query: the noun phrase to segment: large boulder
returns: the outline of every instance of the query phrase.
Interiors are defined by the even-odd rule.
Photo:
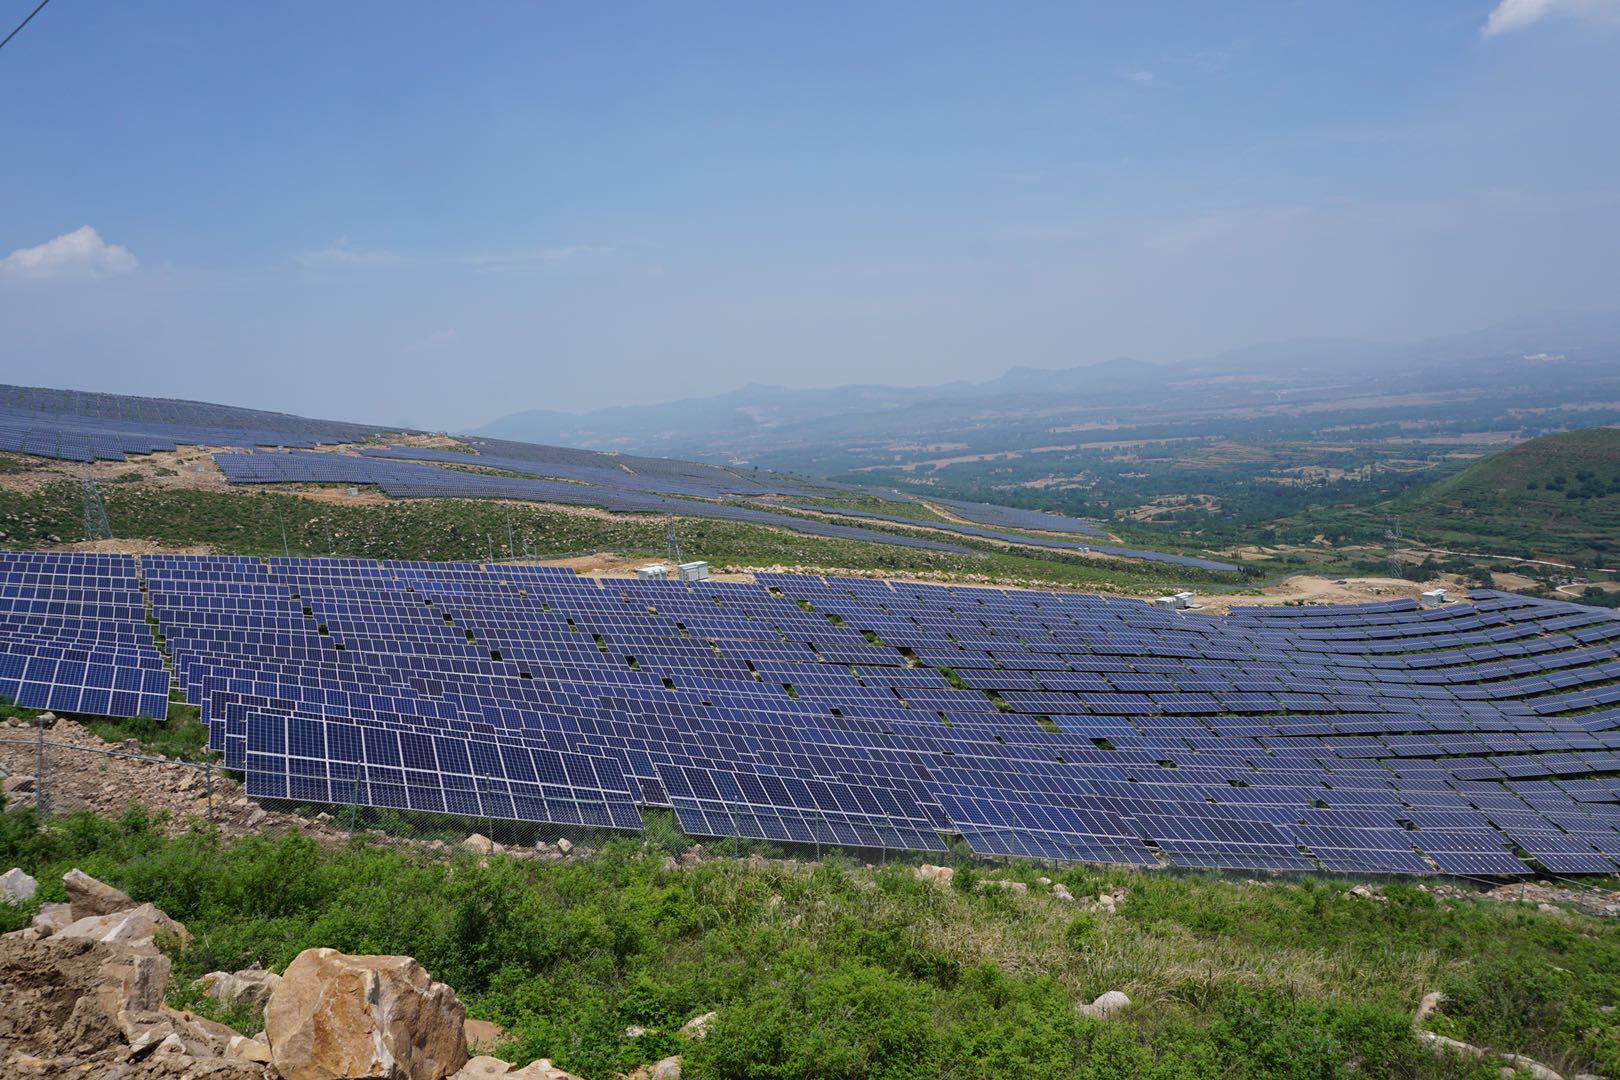
[[[56,932],[56,936],[66,938],[84,938],[107,943],[123,944],[140,949],[155,950],[155,940],[160,934],[173,936],[183,943],[190,942],[190,935],[184,925],[172,919],[150,903],[109,914],[83,917]]]
[[[67,893],[74,920],[79,920],[87,917],[113,914],[136,906],[135,901],[123,892],[75,868],[62,877]]]
[[[265,1016],[265,1030],[274,1066],[286,1080],[344,1080],[357,1077],[387,1080],[439,1080],[459,1070],[468,1060],[464,1031],[465,1010],[450,988],[434,981],[413,958],[402,956],[354,956],[323,948],[305,950],[289,965],[270,997]]]
[[[74,922],[70,905],[63,903],[43,903],[31,923],[31,927],[39,931],[42,936],[54,934]]]
[[[119,1015],[161,1009],[170,969],[168,958],[119,944],[55,936],[36,941],[9,939],[0,942],[0,998],[0,1045],[47,1057],[72,1052],[90,1055],[121,1046],[125,1041]]]
[[[234,972],[216,971],[205,974],[198,980],[206,996],[224,1005],[246,1005],[256,1010],[262,1010],[267,1004],[274,990],[281,983],[281,976],[261,968],[256,967]]]
[[[680,1080],[682,1073],[680,1056],[671,1056],[654,1063],[640,1066],[625,1075],[625,1080]]]
[[[464,1024],[464,1035],[470,1053],[490,1048],[498,1044],[505,1034],[504,1028],[494,1022],[471,1018],[467,1018]]]
[[[494,1057],[479,1056],[471,1059],[458,1071],[451,1076],[448,1080],[581,1080],[577,1076],[553,1065],[549,1059],[540,1059],[520,1068]]]
[[[1121,1013],[1132,1005],[1129,998],[1123,991],[1111,990],[1100,995],[1088,1005],[1084,1004],[1077,1007],[1077,1011],[1083,1015],[1099,1019],[1108,1019]]]
[[[243,1041],[237,1033],[214,1021],[169,1007],[163,1002],[170,972],[170,960],[154,950],[79,936],[54,935],[33,940],[9,936],[0,941],[0,1077],[123,1077],[127,1080],[166,1077],[219,1080],[269,1080],[266,1058],[232,1051],[232,1044]]]
[[[15,906],[24,903],[33,898],[37,889],[37,881],[21,869],[15,867],[0,876],[0,902]]]

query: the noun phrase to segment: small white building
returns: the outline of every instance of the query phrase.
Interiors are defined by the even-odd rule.
[[[668,567],[660,562],[637,567],[634,572],[639,579],[655,580],[666,578],[668,574]]]
[[[706,580],[709,575],[709,568],[706,561],[695,561],[680,564],[677,571],[677,577],[683,581],[689,581]]]
[[[1421,592],[1419,599],[1420,604],[1425,607],[1435,607],[1447,603],[1448,599],[1446,589],[1438,588]]]

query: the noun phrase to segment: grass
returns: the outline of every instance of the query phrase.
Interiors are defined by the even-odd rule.
[[[1550,558],[1584,566],[1615,566],[1620,559],[1620,429],[1594,428],[1537,438],[1481,460],[1444,479],[1369,507],[1319,507],[1278,523],[1278,534],[1286,539],[1306,539],[1317,532],[1336,539],[1380,539],[1391,523],[1398,523],[1403,534],[1433,546],[1528,558]]]
[[[185,921],[196,940],[175,958],[175,1001],[195,1001],[186,983],[207,971],[259,962],[278,971],[306,946],[412,955],[458,991],[473,1015],[501,1022],[509,1034],[499,1056],[519,1063],[543,1056],[585,1077],[601,1077],[677,1052],[689,1077],[1488,1077],[1496,1067],[1433,1057],[1407,1029],[1420,994],[1441,986],[1455,999],[1440,1023],[1478,1043],[1528,1053],[1564,1071],[1620,1072],[1620,1029],[1610,1008],[1620,1001],[1620,928],[1615,922],[1484,901],[1440,899],[1413,886],[1390,885],[1386,904],[1345,897],[1345,882],[1258,883],[1204,875],[1081,870],[1051,873],[1080,897],[1120,884],[1130,892],[1118,915],[1084,913],[1043,893],[1032,868],[962,867],[951,890],[918,882],[904,864],[869,869],[833,856],[816,864],[720,860],[668,869],[660,839],[612,841],[593,858],[559,863],[439,856],[360,842],[335,851],[293,834],[226,842],[200,828],[171,839],[138,807],[116,820],[81,814],[40,827],[28,810],[0,812],[0,863],[21,865],[42,882],[34,902],[0,910],[0,931],[24,925],[39,903],[63,898],[59,875],[76,865]],[[1135,1003],[1120,1021],[1081,1017],[1075,1006],[1108,989],[1123,989]],[[695,1043],[675,1033],[684,1020],[712,1009],[720,1013],[710,1037]],[[1029,882],[1029,896],[971,888],[990,873]],[[622,1035],[632,1023],[650,1032],[636,1041]]]
[[[327,503],[268,491],[220,492],[156,488],[116,488],[102,493],[115,536],[177,545],[205,544],[221,553],[318,555],[331,554],[375,558],[448,560],[556,556],[605,551],[639,554],[662,552],[665,538],[662,520],[570,512],[542,506],[455,499],[408,500],[378,504]],[[808,536],[773,527],[708,519],[678,519],[677,532],[684,554],[709,561],[716,570],[789,566],[941,576],[956,580],[1161,591],[1173,585],[1231,580],[1230,576],[1155,567],[1150,564],[1089,559],[1079,556],[1014,554],[989,546],[970,554],[930,552],[868,542]],[[69,540],[83,534],[77,518],[51,517],[52,531]],[[80,497],[70,483],[48,506]],[[17,495],[0,492],[0,512]],[[40,544],[41,525],[27,537]]]

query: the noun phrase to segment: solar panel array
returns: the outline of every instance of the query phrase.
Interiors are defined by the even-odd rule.
[[[384,429],[358,424],[308,419],[291,415],[187,401],[0,385],[0,450],[73,461],[124,460],[126,455],[175,450],[178,445],[225,446],[286,446],[303,447],[360,440],[380,434]]]
[[[1078,543],[1046,538],[1029,536],[956,523],[921,522],[896,515],[888,515],[849,509],[800,506],[799,509],[813,509],[821,513],[914,526],[920,524],[967,536],[1047,549],[1099,554],[1114,557],[1142,560],[1214,572],[1236,572],[1240,568],[1234,563],[1153,551],[1090,543]],[[1073,519],[1060,519],[1055,516],[1024,512],[1033,516],[1062,521],[1067,520],[1077,526],[1086,524]]]
[[[1151,561],[1204,571],[1233,572],[1239,568],[1230,563],[1126,548],[1068,544],[950,523],[933,523],[938,539],[772,512],[770,505],[738,505],[737,500],[804,498],[855,489],[816,481],[801,481],[773,472],[473,437],[478,456],[443,449],[400,446],[367,447],[357,455],[303,452],[216,454],[215,459],[230,482],[244,484],[297,482],[373,485],[398,498],[446,497],[511,499],[599,507],[613,511],[680,515],[775,526],[810,535],[961,554],[970,550],[949,540],[948,534]],[[125,460],[128,455],[174,450],[181,445],[309,450],[317,446],[371,440],[387,433],[381,428],[187,401],[0,385],[0,450],[70,461]],[[966,520],[1050,531],[1101,534],[1095,525],[1050,514],[940,499]],[[916,526],[914,518],[803,506],[817,513]],[[465,471],[469,465],[520,475]]]
[[[810,535],[856,540],[918,549],[962,553],[969,549],[943,539],[935,540],[914,532],[898,533],[833,523],[820,517],[797,517],[729,502],[702,502],[697,499],[724,499],[796,492],[793,484],[763,483],[714,467],[692,466],[713,475],[666,478],[631,473],[615,465],[538,462],[508,457],[473,457],[455,452],[391,447],[365,450],[359,455],[296,451],[285,453],[220,453],[213,456],[229,482],[238,484],[315,483],[374,485],[395,498],[457,497],[506,499],[598,507],[617,512],[671,514],[775,526]],[[923,523],[940,535],[954,534],[1044,548],[1143,560],[1210,572],[1235,572],[1239,567],[1232,563],[1137,549],[1025,536],[953,523],[924,523],[898,516],[799,504],[790,507],[822,514],[914,527]],[[543,471],[547,476],[512,476],[444,467],[448,465],[475,465],[507,471]]]
[[[0,698],[29,708],[129,718],[140,716],[161,718],[167,715],[169,678],[146,618],[134,561],[126,556],[80,553],[0,552]]]
[[[294,451],[286,453],[214,454],[214,459],[230,483],[255,484],[298,482],[375,485],[394,498],[456,497],[505,499],[597,507],[614,512],[668,514],[775,526],[810,535],[887,544],[915,549],[962,553],[969,549],[947,542],[785,515],[728,503],[701,502],[691,498],[670,497],[636,489],[565,480],[518,477],[463,471],[429,464],[374,456]]]
[[[1620,620],[1608,611],[1487,591],[1431,611],[1407,601],[1355,606],[1238,609],[1223,617],[1160,610],[1120,598],[785,575],[762,576],[758,584],[587,579],[551,567],[190,556],[5,555],[4,653],[26,659],[19,686],[40,684],[31,662],[50,648],[51,687],[74,686],[78,711],[97,712],[102,668],[164,673],[138,602],[140,582],[167,645],[178,689],[203,711],[212,744],[258,797],[623,829],[638,829],[640,807],[669,807],[689,834],[936,852],[953,833],[984,854],[1137,865],[1491,876],[1620,871]]]

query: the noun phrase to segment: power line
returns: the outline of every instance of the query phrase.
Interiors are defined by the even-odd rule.
[[[4,40],[0,42],[0,49],[2,49],[27,26],[32,19],[48,4],[50,0],[41,0],[41,1]]]

